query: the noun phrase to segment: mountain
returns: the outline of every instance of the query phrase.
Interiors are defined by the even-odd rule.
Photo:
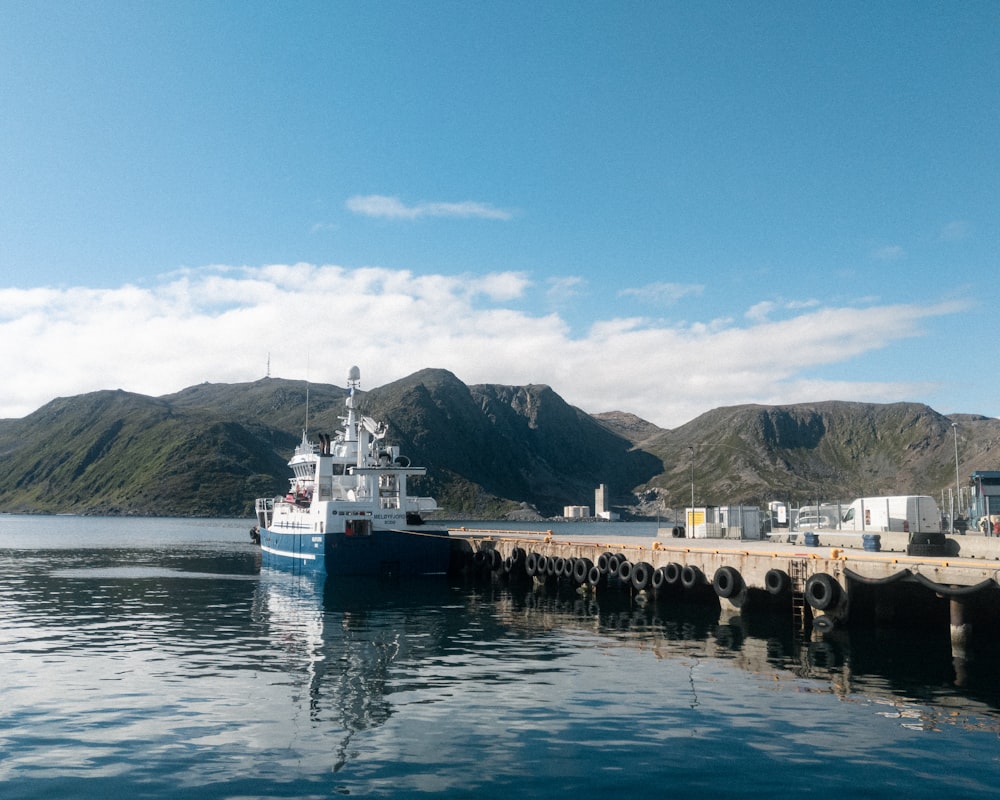
[[[661,471],[664,465],[650,453],[633,449],[630,442],[608,430],[586,413],[569,405],[547,385],[531,385],[523,387],[488,385],[467,386],[445,370],[426,370],[370,392],[365,399],[366,412],[389,423],[390,436],[416,463],[428,466],[428,487],[445,509],[460,508],[469,514],[494,516],[515,501],[530,504],[549,516],[560,513],[566,504],[592,504],[595,488],[601,483],[613,484],[621,492],[650,479]]]
[[[590,415],[566,403],[550,386],[466,385],[448,370],[428,369],[358,395],[362,412],[388,423],[389,440],[429,473],[417,482],[417,491],[435,496],[448,517],[493,518],[519,514],[558,515],[565,505],[592,504],[596,486],[607,483],[614,504],[627,513],[653,516],[689,504],[693,487],[697,504],[761,503],[774,499],[804,502],[847,500],[859,495],[939,492],[955,487],[955,430],[963,479],[973,470],[1000,468],[1000,421],[976,415],[942,416],[925,405],[830,402],[781,406],[749,405],[715,409],[676,429],[664,430],[625,411]],[[305,426],[314,433],[338,430],[346,389],[268,378],[244,384],[203,384],[157,398],[120,391],[103,391],[54,400],[23,419],[0,420],[0,511],[249,517],[254,498],[284,492],[288,475],[286,463]]]
[[[929,494],[939,497],[956,486],[956,431],[960,479],[964,487],[972,470],[1000,468],[1000,420],[974,415],[943,416],[924,404],[909,403],[876,404],[830,401],[782,406],[748,405],[715,409],[674,430],[666,431],[645,441],[642,446],[669,466],[647,484],[666,505],[690,504],[692,480],[698,505],[737,502],[760,504],[773,499],[786,499],[797,505],[810,502],[847,500],[860,496],[899,494]]]
[[[285,459],[277,452],[291,449],[298,438],[251,419],[240,423],[208,411],[188,410],[163,398],[151,398],[118,390],[96,392],[72,398],[58,398],[22,420],[0,421],[0,509],[7,511],[30,511],[108,514],[181,515],[244,515],[247,495],[274,493],[284,485],[277,477],[285,469]]]

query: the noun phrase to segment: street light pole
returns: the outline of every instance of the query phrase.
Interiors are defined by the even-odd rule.
[[[693,446],[689,446],[690,458],[691,484],[691,498],[690,509],[685,520],[686,536],[693,536],[694,520],[694,503],[695,499],[694,480],[694,456],[695,452]]]
[[[691,501],[692,515],[695,501],[694,476],[694,456],[695,452],[693,446],[689,446],[690,454],[691,458],[690,462],[691,476]]]
[[[953,422],[952,425],[954,436],[955,469],[956,473],[956,495],[955,504],[960,503],[960,474],[958,450],[958,441],[957,434],[958,426],[957,422]],[[952,532],[955,533],[955,511],[952,512]],[[957,509],[957,505],[954,507]]]

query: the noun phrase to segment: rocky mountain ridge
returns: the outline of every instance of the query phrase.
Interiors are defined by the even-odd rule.
[[[748,405],[714,409],[675,429],[664,430],[624,410],[590,415],[568,404],[549,386],[466,385],[446,370],[428,369],[359,395],[363,412],[388,423],[390,440],[415,462],[429,469],[418,490],[435,496],[449,518],[500,518],[513,514],[559,515],[564,505],[591,505],[597,484],[609,486],[614,506],[625,515],[658,516],[689,504],[693,487],[697,504],[836,501],[871,494],[929,493],[937,497],[955,487],[955,432],[962,482],[973,469],[1000,469],[1000,420],[967,414],[948,417],[917,403],[872,404],[835,401],[783,406]],[[0,511],[15,512],[220,516],[250,516],[254,497],[281,493],[287,485],[287,461],[306,423],[312,432],[337,430],[346,388],[267,378],[244,384],[203,384],[157,398],[120,391],[103,391],[54,400],[23,419],[0,420]]]

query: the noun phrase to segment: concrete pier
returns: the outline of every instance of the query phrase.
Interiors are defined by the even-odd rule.
[[[826,631],[849,622],[853,594],[863,585],[866,598],[876,597],[872,618],[883,624],[914,617],[893,604],[911,603],[915,597],[949,605],[954,656],[963,660],[973,630],[966,603],[988,596],[995,604],[999,598],[1000,552],[976,552],[971,537],[959,537],[965,542],[948,541],[948,556],[906,556],[904,535],[884,537],[881,552],[864,550],[859,537],[821,535],[821,546],[807,546],[801,541],[746,541],[722,539],[604,539],[598,535],[558,536],[548,533],[463,528],[450,530],[456,546],[471,563],[487,564],[495,573],[517,569],[538,580],[557,578],[598,589],[603,581],[651,595],[671,591],[714,593],[723,609],[739,610],[768,598],[790,597],[794,620],[798,599],[800,627]],[[542,575],[537,575],[537,564],[544,564]],[[982,539],[980,544],[998,541]]]

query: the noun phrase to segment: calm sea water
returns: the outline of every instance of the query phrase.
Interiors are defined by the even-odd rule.
[[[0,798],[318,798],[340,796],[491,798],[533,797],[810,795],[885,798],[993,797],[1000,793],[1000,664],[980,663],[958,685],[947,644],[918,635],[852,633],[817,641],[795,642],[786,619],[727,617],[703,605],[636,605],[618,594],[598,599],[498,587],[456,586],[444,579],[392,585],[346,582],[333,587],[291,575],[261,571],[246,520],[214,521],[0,516]]]

